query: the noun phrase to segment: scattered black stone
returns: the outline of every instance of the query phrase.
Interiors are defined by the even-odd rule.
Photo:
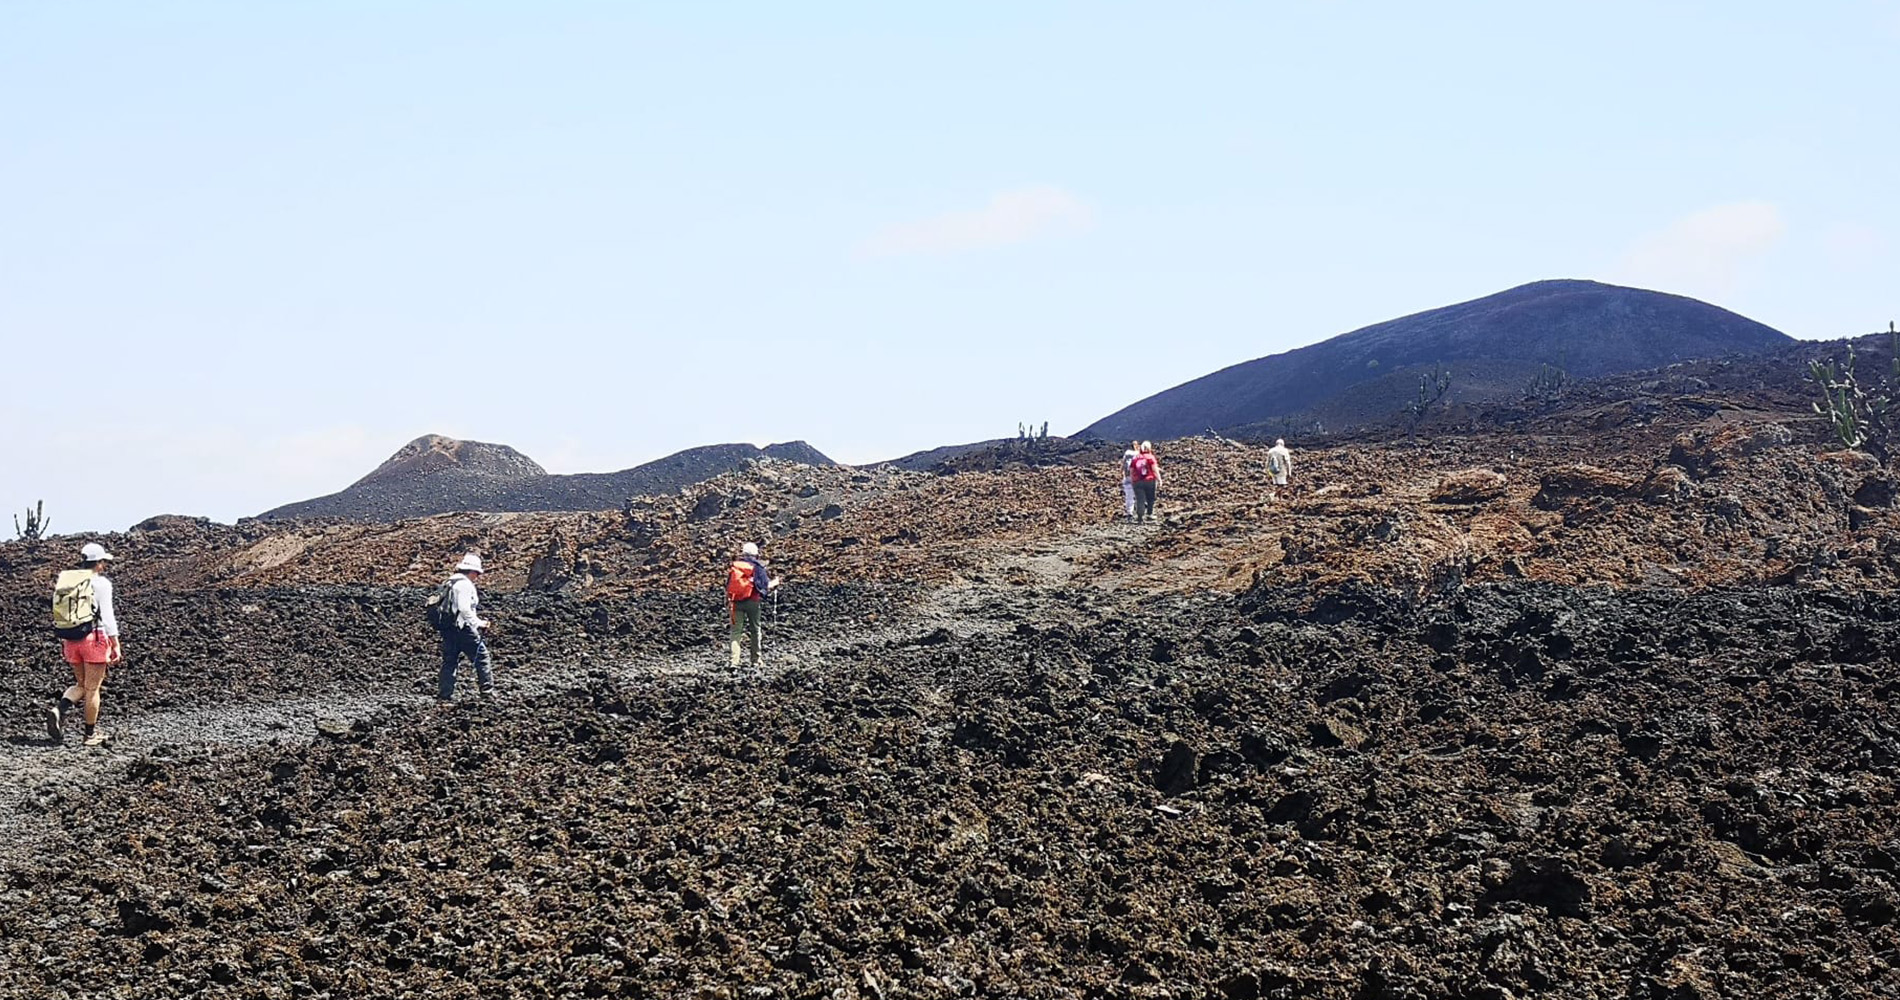
[[[909,996],[1524,997],[1879,995],[1900,955],[1894,694],[1900,603],[1893,596],[1798,590],[1609,592],[1520,583],[1466,587],[1437,601],[1349,591],[1308,616],[1314,595],[1260,588],[1240,597],[1079,602],[1033,593],[925,644],[916,629],[857,633],[837,627],[878,596],[841,591],[805,598],[797,629],[835,642],[792,668],[754,680],[577,668],[566,686],[484,708],[393,710],[353,721],[344,737],[150,758],[92,796],[47,798],[54,827],[0,888],[0,995],[170,996],[238,988],[254,996]],[[167,696],[258,702],[278,688],[379,690],[393,670],[427,680],[427,651],[386,623],[417,594],[340,589],[202,600],[143,595],[148,653],[167,679],[126,679],[116,709],[129,722]],[[589,605],[525,592],[508,600],[544,623],[517,649],[545,663],[580,645]],[[628,648],[703,629],[714,600],[688,596],[637,604]],[[312,645],[225,665],[280,635],[313,635]],[[1547,665],[1542,683],[1523,675],[1528,652]]]

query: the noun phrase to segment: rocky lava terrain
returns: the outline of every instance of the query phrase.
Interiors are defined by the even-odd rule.
[[[107,682],[108,747],[49,746],[35,714],[64,682],[43,622],[45,581],[81,539],[0,545],[0,693],[12,731],[0,748],[0,996],[1307,997],[1900,997],[1900,681],[1900,534],[1890,473],[1817,437],[1792,365],[1725,386],[1683,374],[1440,424],[1415,447],[1376,435],[1299,451],[1296,484],[1278,495],[1261,486],[1261,448],[1210,439],[1165,444],[1160,524],[1117,524],[1116,451],[1078,443],[954,455],[932,472],[755,464],[676,493],[605,511],[446,515],[391,524],[152,521],[112,539],[129,660]],[[436,706],[420,596],[470,546],[495,567],[483,587],[504,694],[494,705]],[[765,668],[732,672],[724,664],[719,566],[745,538],[759,539],[786,587],[769,621]]]

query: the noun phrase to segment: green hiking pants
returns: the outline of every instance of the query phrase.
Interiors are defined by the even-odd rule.
[[[742,642],[749,642],[749,653],[751,662],[757,663],[761,654],[761,617],[762,599],[749,599],[732,603],[731,640],[736,646]]]

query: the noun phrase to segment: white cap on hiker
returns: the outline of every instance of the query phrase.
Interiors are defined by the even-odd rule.
[[[759,554],[759,548],[757,544],[752,542],[747,542],[742,545],[742,555],[757,557]]]
[[[470,572],[483,573],[481,558],[475,553],[468,553],[462,559],[454,571],[466,573]]]
[[[109,561],[115,559],[101,544],[94,542],[82,546],[81,559],[85,562]]]

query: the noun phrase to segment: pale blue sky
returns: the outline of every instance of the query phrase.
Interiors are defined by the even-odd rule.
[[[1811,339],[1871,331],[1900,314],[1900,2],[1492,4],[1308,3],[60,3],[0,1],[0,318],[9,375],[0,405],[0,503],[16,511],[44,497],[56,530],[121,529],[154,512],[234,518],[345,486],[412,437],[429,432],[512,444],[555,472],[618,470],[697,443],[801,439],[852,463],[1012,432],[1025,419],[1070,432],[1128,402],[1229,364],[1540,278],[1586,277],[1693,295]]]

